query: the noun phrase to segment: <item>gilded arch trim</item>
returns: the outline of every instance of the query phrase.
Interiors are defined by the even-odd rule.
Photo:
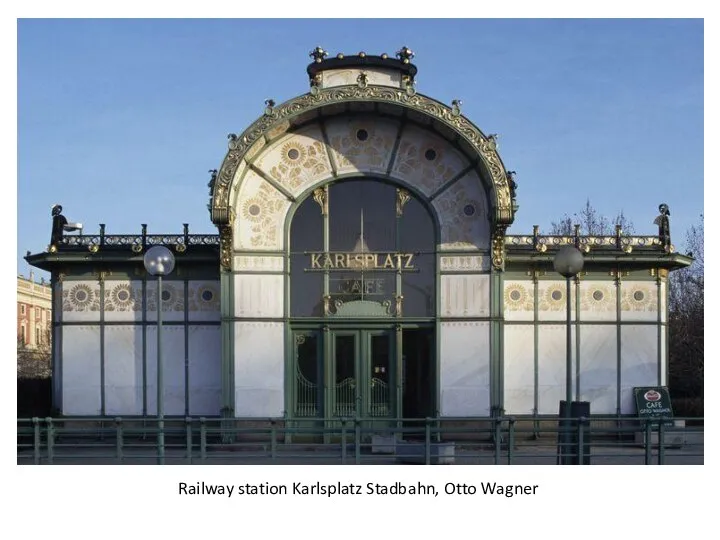
[[[213,189],[211,211],[212,221],[219,227],[229,224],[232,218],[232,211],[230,203],[230,193],[233,187],[232,183],[238,169],[250,150],[268,132],[291,119],[313,110],[332,104],[360,101],[395,104],[424,114],[450,128],[474,150],[490,176],[492,186],[490,197],[493,225],[503,230],[512,223],[514,216],[507,173],[497,152],[495,142],[487,137],[455,108],[451,108],[430,98],[417,94],[411,95],[402,90],[382,86],[348,87],[325,89],[297,97],[277,107],[269,109],[238,137],[232,136],[229,145],[229,150],[222,164]]]

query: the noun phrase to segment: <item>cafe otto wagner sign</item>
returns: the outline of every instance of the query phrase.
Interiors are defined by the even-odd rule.
[[[634,393],[638,416],[647,418],[660,417],[672,417],[673,413],[669,393],[667,387],[634,387]]]

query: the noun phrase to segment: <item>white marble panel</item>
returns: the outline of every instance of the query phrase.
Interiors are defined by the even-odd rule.
[[[284,237],[283,233],[286,214],[290,206],[290,201],[277,189],[253,171],[249,171],[240,185],[238,199],[234,209],[236,217],[233,237],[235,250],[274,251],[281,251],[284,246]]]
[[[99,322],[101,305],[100,302],[100,286],[97,280],[78,281],[70,280],[65,280],[62,284],[62,316],[64,321],[73,322]]]
[[[193,280],[188,282],[188,319],[191,321],[220,321],[220,284],[219,280],[205,281],[197,281]]]
[[[622,321],[657,321],[658,315],[657,284],[653,281],[623,281],[621,284],[621,315]]]
[[[184,326],[178,325],[163,325],[162,332],[163,376],[164,415],[185,415],[185,334]],[[146,332],[146,367],[147,379],[146,383],[147,401],[147,414],[152,415],[157,414],[157,329],[153,326],[148,326]]]
[[[234,308],[236,317],[282,317],[284,296],[283,275],[263,275],[239,274],[234,276]]]
[[[105,321],[125,321],[129,322],[133,321],[137,322],[142,321],[143,298],[142,287],[142,281],[118,280],[106,280],[104,286],[105,299],[104,304],[104,317]]]
[[[513,321],[514,320],[530,321],[534,319],[534,283],[529,280],[506,280],[504,283],[504,316],[505,320]]]
[[[62,356],[62,328],[58,328],[53,336],[52,349],[53,353],[52,360],[52,376],[51,380],[53,389],[52,396],[52,405],[59,410],[63,410],[62,401],[62,391],[63,379],[61,374],[62,370],[63,357]]]
[[[661,385],[669,385],[667,369],[668,365],[667,346],[667,327],[660,327],[660,351],[661,373]]]
[[[99,326],[64,326],[62,330],[63,334],[62,345],[62,392],[63,398],[62,409],[64,415],[76,416],[85,415],[92,416],[101,414],[101,401],[100,330]]]
[[[490,275],[470,274],[472,275],[441,275],[440,312],[442,316],[467,317],[480,317],[489,316],[490,311],[489,286]]]
[[[583,321],[616,321],[617,317],[617,305],[616,300],[617,292],[617,288],[614,282],[610,281],[592,281],[580,280],[580,296],[581,308],[580,319]]]
[[[163,279],[162,284],[162,310],[163,322],[179,321],[183,321],[185,317],[185,300],[184,281]],[[147,281],[146,293],[147,313],[146,312],[147,321],[154,322],[157,320],[157,280]]]
[[[513,325],[505,324],[504,329],[504,407],[506,414],[532,414],[534,407],[534,325]]]
[[[435,198],[432,203],[437,213],[441,231],[441,237],[440,250],[484,250],[489,249],[490,241],[490,218],[488,214],[487,198],[482,183],[476,172],[470,171]]]
[[[392,70],[372,67],[371,69],[343,69],[329,70],[322,72],[322,78],[321,87],[326,88],[349,85],[356,86],[361,73],[367,74],[367,83],[371,85],[389,86],[397,88],[401,87],[401,74],[396,70]]]
[[[359,172],[370,174],[386,175],[399,129],[400,124],[397,120],[379,118],[375,116],[343,116],[326,120],[326,130],[329,144],[339,174],[347,174]]]
[[[439,371],[440,381],[440,400],[439,407],[441,416],[488,416],[490,412],[490,371],[489,322],[441,322]]]
[[[464,255],[462,256],[444,256],[440,258],[440,266],[441,272],[448,273],[459,273],[485,271],[489,271],[491,266],[491,261],[490,256],[474,255]]]
[[[253,164],[268,177],[274,180],[296,198],[306,189],[324,179],[332,176],[329,158],[321,129],[317,122],[287,135],[272,143],[269,148],[263,150],[262,154]]]
[[[141,325],[105,325],[104,345],[105,371],[105,411],[107,415],[143,415],[143,334]]]
[[[590,401],[590,409],[592,414],[615,414],[617,407],[617,330],[615,325],[580,325],[580,389],[579,396],[581,401]]]
[[[559,410],[559,402],[566,399],[567,348],[566,344],[567,334],[565,325],[554,325],[547,324],[539,326],[538,347],[539,360],[538,379],[538,414],[557,414]],[[572,397],[575,396],[574,388],[575,374],[575,334],[573,330],[571,351],[572,355],[571,375],[573,383]]]
[[[540,280],[538,283],[538,320],[543,321],[560,321],[564,322],[567,320],[566,280]],[[576,317],[576,302],[575,298],[576,290],[576,286],[573,281],[571,288],[571,317],[574,321]]]
[[[188,345],[189,349],[189,411],[191,415],[219,415],[222,406],[221,390],[222,386],[221,379],[221,331],[220,326],[209,326],[191,325],[189,329]]]
[[[285,339],[283,323],[267,322],[236,322],[234,326],[235,398],[235,416],[240,417],[275,417],[282,416],[284,411],[284,347]]]
[[[233,270],[240,272],[255,272],[259,273],[272,272],[283,272],[285,257],[279,255],[273,256],[270,255],[264,256],[243,255],[234,257]]]
[[[636,412],[632,388],[640,386],[653,386],[658,384],[658,368],[657,329],[656,325],[622,325],[621,332],[621,409],[622,414]]]
[[[393,166],[391,175],[414,186],[422,192],[425,196],[429,196],[444,184],[458,175],[467,167],[468,163],[464,156],[446,140],[427,130],[413,125],[407,125],[402,134]]]
[[[660,317],[662,322],[667,322],[667,295],[668,293],[667,282],[661,282],[659,294],[660,294]]]

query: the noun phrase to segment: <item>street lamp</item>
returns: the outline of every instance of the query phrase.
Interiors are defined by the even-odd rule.
[[[558,251],[553,260],[554,269],[559,273],[566,278],[566,373],[565,428],[568,432],[565,438],[565,443],[569,444],[570,440],[569,433],[571,420],[572,384],[572,341],[571,318],[571,281],[583,268],[584,261],[582,253],[575,246],[569,245],[564,245]],[[567,455],[567,449],[563,452],[562,446],[559,453]]]
[[[162,277],[168,275],[173,271],[175,264],[175,258],[173,254],[167,247],[158,245],[149,249],[144,256],[143,260],[145,268],[148,273],[157,277],[157,408],[158,430],[158,463],[164,464],[164,428],[163,383],[162,344]]]

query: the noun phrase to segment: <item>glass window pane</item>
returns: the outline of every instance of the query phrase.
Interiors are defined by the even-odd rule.
[[[320,410],[318,399],[320,395],[321,377],[319,366],[318,347],[318,338],[316,334],[295,334],[296,352],[296,371],[295,398],[295,416],[302,417],[309,417],[318,416]]]
[[[290,245],[291,252],[290,261],[291,280],[290,287],[290,310],[291,316],[299,317],[306,316],[315,316],[320,317],[324,315],[323,302],[323,278],[322,273],[305,272],[310,257],[304,253],[323,251],[323,218],[321,208],[315,201],[311,195],[299,206],[292,219]]]
[[[386,334],[370,335],[370,387],[371,399],[369,405],[369,414],[374,417],[385,416],[390,416],[391,411],[390,374],[391,367],[390,358],[391,351],[390,344],[390,337]]]
[[[354,335],[336,335],[335,340],[335,380],[334,397],[335,405],[334,416],[349,417],[355,415],[357,383],[355,375],[356,351],[356,340]]]

